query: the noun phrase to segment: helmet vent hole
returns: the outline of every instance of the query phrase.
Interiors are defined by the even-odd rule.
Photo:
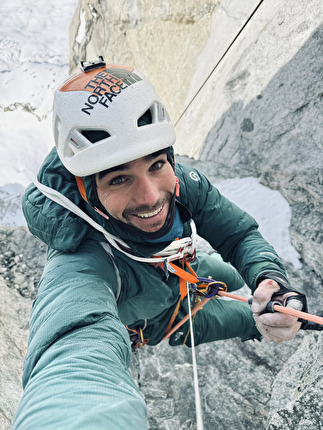
[[[107,131],[103,130],[83,130],[82,129],[81,134],[92,143],[96,143],[109,137],[110,137],[110,135]]]
[[[149,109],[138,119],[137,123],[138,127],[141,127],[147,125],[152,124],[152,113],[150,109]]]

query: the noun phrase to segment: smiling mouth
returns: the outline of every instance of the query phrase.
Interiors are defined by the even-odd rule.
[[[162,211],[162,210],[164,206],[163,205],[156,210],[152,212],[143,213],[139,214],[133,214],[136,216],[142,219],[144,219],[151,218],[155,216]]]

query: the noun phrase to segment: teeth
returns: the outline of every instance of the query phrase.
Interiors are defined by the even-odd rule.
[[[136,214],[138,217],[143,218],[149,218],[156,215],[162,210],[163,206],[162,206],[156,210],[156,211],[148,213],[142,214]]]

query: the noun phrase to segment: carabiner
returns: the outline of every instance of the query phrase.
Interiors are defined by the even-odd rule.
[[[227,290],[227,286],[224,282],[218,281],[214,281],[213,279],[209,278],[198,277],[199,282],[208,284],[205,292],[199,291],[198,286],[196,294],[202,296],[206,298],[211,298],[217,295],[218,291],[220,290],[225,291]]]

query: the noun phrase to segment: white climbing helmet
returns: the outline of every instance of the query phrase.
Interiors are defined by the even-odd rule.
[[[73,174],[77,176],[87,176],[128,162],[166,148],[173,145],[175,141],[175,131],[168,114],[161,100],[152,85],[144,75],[132,67],[106,64],[100,55],[98,61],[87,63],[81,62],[81,72],[71,77],[55,92],[53,111],[53,126],[55,142],[60,159],[66,168]]]

